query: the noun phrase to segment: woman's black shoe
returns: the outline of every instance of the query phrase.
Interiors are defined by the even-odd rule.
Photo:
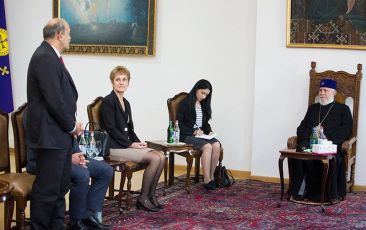
[[[156,207],[152,205],[151,206],[153,207],[148,207],[148,202],[151,202],[147,199],[141,202],[140,200],[137,200],[136,205],[137,209],[142,209],[147,211],[156,212],[160,210]]]
[[[216,189],[216,185],[214,181],[213,180],[211,181],[210,182],[206,184],[204,182],[204,187],[207,191],[211,190],[215,190]]]
[[[306,197],[305,195],[301,195],[297,194],[298,195],[295,195],[293,199],[296,201],[303,201],[307,198]]]
[[[159,209],[163,209],[164,208],[162,204],[159,203],[156,197],[152,198],[151,196],[150,199],[150,200],[153,205],[157,208]]]

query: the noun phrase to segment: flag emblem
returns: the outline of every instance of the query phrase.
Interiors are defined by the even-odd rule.
[[[1,28],[0,29],[0,56],[4,56],[8,55],[9,51],[8,53],[8,46],[7,35],[7,31]]]

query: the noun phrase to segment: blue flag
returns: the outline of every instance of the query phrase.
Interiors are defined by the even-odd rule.
[[[0,110],[3,112],[9,113],[14,110],[13,101],[11,82],[10,68],[9,61],[9,51],[8,46],[7,31],[5,13],[4,0],[0,0]]]

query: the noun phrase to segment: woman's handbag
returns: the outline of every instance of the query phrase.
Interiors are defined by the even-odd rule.
[[[109,149],[108,147],[109,137],[110,139],[109,135],[106,130],[102,129],[97,122],[89,122],[85,125],[85,129],[83,130],[88,130],[87,128],[92,125],[93,127],[94,137],[95,141],[101,141],[101,152],[97,155],[100,157],[110,156],[109,155]]]
[[[221,165],[216,166],[214,174],[214,179],[217,187],[228,187],[234,184],[235,182],[235,180],[230,171],[231,170],[226,169],[226,167]]]

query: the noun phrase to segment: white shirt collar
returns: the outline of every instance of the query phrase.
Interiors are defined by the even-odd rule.
[[[61,55],[57,49],[53,46],[50,44],[51,46],[54,50],[59,58],[61,57]]]

